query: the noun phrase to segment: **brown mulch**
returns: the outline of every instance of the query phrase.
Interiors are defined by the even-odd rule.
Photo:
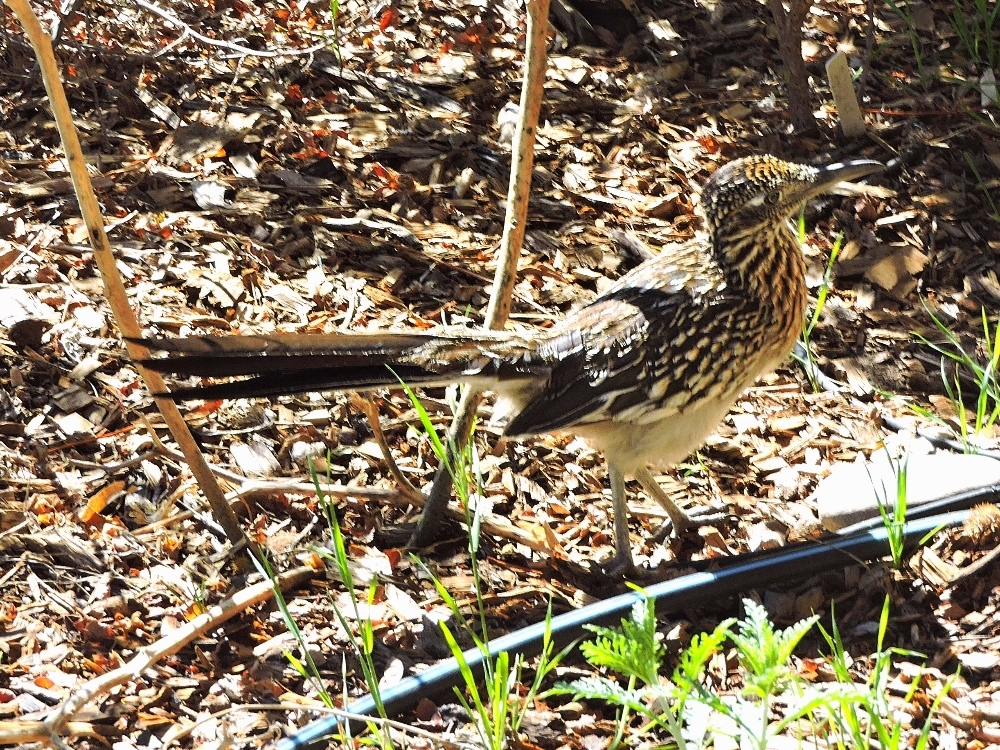
[[[945,2],[922,4],[916,33],[924,55],[918,67],[905,21],[879,6],[865,101],[870,139],[842,140],[821,65],[839,45],[859,68],[869,24],[862,5],[837,1],[813,5],[804,46],[817,114],[815,129],[789,134],[773,23],[766,6],[742,1],[723,4],[646,3],[637,14],[656,23],[625,39],[602,31],[603,46],[572,45],[553,27],[527,234],[519,268],[512,326],[543,326],[597,294],[642,260],[613,236],[626,231],[656,249],[698,232],[697,188],[720,164],[752,152],[820,162],[861,156],[891,163],[868,191],[816,200],[806,213],[810,283],[817,288],[837,233],[845,233],[833,291],[812,340],[821,369],[848,385],[837,393],[816,393],[791,362],[750,389],[700,453],[663,479],[680,502],[725,507],[727,520],[662,544],[653,538],[665,517],[630,484],[635,558],[673,576],[694,563],[780,545],[819,533],[812,491],[834,464],[867,456],[888,440],[919,450],[920,440],[886,433],[881,414],[913,417],[910,401],[954,421],[935,360],[911,332],[935,333],[926,305],[974,348],[982,342],[982,306],[995,318],[999,303],[1000,215],[1000,130],[975,85],[982,71],[964,56]],[[497,114],[519,95],[524,10],[503,4],[427,2],[340,6],[336,49],[328,5],[219,1],[169,6],[195,36],[139,5],[81,2],[62,22],[57,52],[122,274],[142,323],[157,334],[385,329],[480,323],[488,302],[506,199],[510,146]],[[241,569],[176,455],[112,323],[29,48],[8,11],[0,92],[0,535],[0,720],[39,720],[94,678],[114,670],[256,579]],[[264,403],[186,405],[187,419],[227,489],[246,489],[242,477],[272,484],[242,493],[237,508],[244,525],[281,570],[316,564],[310,549],[330,543],[318,502],[306,486],[310,458],[345,489],[335,497],[360,587],[378,581],[371,611],[379,669],[401,677],[448,655],[433,623],[446,609],[424,570],[399,548],[419,510],[398,490],[362,408],[348,395],[306,395]],[[886,591],[893,599],[890,645],[923,653],[935,679],[963,671],[934,725],[935,736],[969,748],[1000,742],[997,566],[990,561],[962,576],[998,544],[992,533],[945,533],[901,571],[859,565],[752,595],[783,625],[836,604],[838,626],[863,672]],[[608,474],[601,456],[570,436],[505,442],[485,405],[475,435],[485,501],[499,526],[481,540],[483,586],[493,635],[539,621],[550,598],[559,612],[625,588],[594,573],[611,551]],[[141,746],[184,729],[185,747],[228,738],[256,746],[311,719],[317,690],[282,655],[295,648],[273,603],[241,612],[87,705],[73,747]],[[367,691],[350,640],[333,610],[346,602],[340,582],[320,570],[287,598],[330,691],[355,697]],[[374,394],[392,459],[414,486],[426,487],[438,463],[405,394]],[[451,521],[435,547],[419,555],[466,610],[475,606],[464,527]],[[615,733],[610,710],[583,705],[583,717],[535,727],[532,740],[545,747],[597,747]],[[664,631],[683,634],[672,647],[739,610],[735,599],[687,612]],[[422,402],[441,429],[449,424],[452,391],[430,390]],[[199,722],[226,708],[280,700],[291,707]],[[446,720],[426,723],[448,738]],[[914,704],[916,728],[928,706]],[[537,711],[564,709],[555,699]]]

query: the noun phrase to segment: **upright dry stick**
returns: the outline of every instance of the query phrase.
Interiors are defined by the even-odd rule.
[[[105,231],[101,210],[88,175],[85,161],[49,38],[45,33],[26,0],[5,0],[22,25],[37,56],[45,87],[66,155],[73,184],[111,309],[120,332],[128,338],[141,337],[141,328],[133,313]],[[163,396],[153,398],[168,428],[184,455],[216,518],[234,545],[245,540],[244,533],[189,431],[187,425],[173,401]],[[160,375],[136,364],[137,369],[151,393],[164,393],[165,385]],[[128,351],[134,363],[149,356],[147,349],[128,342]]]
[[[786,70],[786,89],[790,120],[796,130],[805,130],[814,124],[811,105],[807,73],[801,50],[803,36],[802,25],[808,15],[810,4],[807,0],[789,0],[789,9],[785,12],[783,0],[767,0],[777,28],[780,54]]]
[[[519,257],[524,237],[533,165],[535,137],[542,99],[546,67],[546,35],[550,0],[526,0],[527,20],[527,38],[520,106],[520,116],[514,139],[507,211],[499,251],[499,260],[485,322],[487,329],[498,330],[503,328],[509,316]],[[469,438],[475,413],[481,398],[480,391],[467,386],[457,409],[447,440],[447,458],[438,469],[420,520],[410,540],[411,547],[424,547],[432,542],[439,529],[443,511],[450,497],[452,479],[448,464],[455,461],[454,451],[464,447]]]

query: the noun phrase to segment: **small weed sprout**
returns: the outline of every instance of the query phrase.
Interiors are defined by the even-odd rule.
[[[925,64],[923,44],[918,32],[909,0],[901,0],[897,3],[893,0],[886,0],[889,6],[906,25],[914,57],[921,80],[925,80]]]
[[[339,19],[340,17],[340,0],[330,0],[330,6],[332,26],[333,38],[331,44],[336,55],[339,68],[343,69],[343,60],[340,39]]]
[[[930,308],[925,301],[924,306],[935,325],[945,338],[945,344],[934,343],[919,333],[913,333],[917,338],[941,355],[941,378],[949,399],[958,417],[959,436],[968,452],[976,452],[978,448],[976,439],[986,430],[991,429],[1000,418],[1000,382],[997,375],[997,369],[1000,364],[1000,315],[992,331],[986,309],[982,307],[982,318],[984,349],[989,358],[984,366],[975,356],[966,351],[957,335]],[[970,414],[963,396],[960,376],[963,371],[970,374],[977,391],[974,413]],[[973,425],[971,436],[969,432],[970,417]],[[950,361],[954,368],[951,373],[947,366]]]
[[[289,608],[283,592],[278,584],[278,576],[266,556],[259,559],[253,557],[254,562],[259,571],[271,582],[276,604],[285,624],[296,643],[300,652],[303,656],[303,660],[298,659],[289,649],[283,649],[283,655],[295,671],[307,682],[311,682],[316,690],[317,694],[326,706],[334,708],[334,700],[324,685],[318,668],[313,659],[311,650],[303,634]]]
[[[904,727],[888,702],[893,655],[923,660],[926,656],[910,650],[884,647],[889,620],[890,598],[886,595],[879,622],[876,650],[872,667],[864,684],[859,686],[855,694],[840,704],[839,709],[828,715],[831,726],[829,746],[838,750],[853,750],[857,748],[879,747],[885,750],[901,750],[912,747],[916,750],[927,750],[932,718],[939,708],[941,700],[949,693],[957,673],[948,680],[930,706],[921,733],[914,744],[902,734]],[[820,632],[830,649],[829,661],[838,682],[846,684],[854,681],[851,669],[852,661],[846,650],[831,609],[831,632],[819,625]],[[921,683],[919,675],[911,681],[909,693],[902,699],[908,703]]]
[[[334,606],[335,613],[357,654],[365,680],[379,715],[383,720],[388,718],[380,696],[378,674],[374,661],[374,632],[370,618],[362,617],[348,561],[346,546],[335,511],[335,505],[323,490],[316,469],[310,463],[310,475],[315,487],[319,504],[331,533],[333,552],[324,549],[316,550],[320,557],[334,561],[351,600],[358,631],[357,635],[339,608]],[[254,562],[261,574],[271,581],[276,604],[289,631],[293,637],[303,658],[299,658],[288,649],[284,651],[285,658],[302,679],[313,684],[317,694],[327,707],[335,707],[334,699],[326,688],[304,634],[298,625],[278,584],[278,577],[266,556],[258,560],[255,556]],[[384,750],[395,746],[385,724],[368,723],[373,738],[368,740]],[[367,603],[369,609],[374,601],[377,582],[373,580],[368,590]],[[346,662],[342,667],[344,691],[348,683]],[[350,744],[349,727],[345,723],[344,727]]]
[[[811,337],[820,319],[832,287],[833,269],[842,247],[844,235],[841,231],[834,241],[821,283],[817,291],[817,298],[813,313],[803,326],[802,340],[805,357],[801,358],[797,354],[793,354],[803,366],[814,392],[819,392],[823,389],[817,378],[817,368],[812,354]],[[804,212],[799,215],[798,226],[798,236],[800,245],[805,243],[805,226]]]
[[[1000,223],[1000,212],[987,187],[986,183],[983,179],[972,157],[968,152],[964,152],[963,155],[966,162],[972,171],[976,179],[980,189],[985,199],[989,205],[990,209],[987,215],[993,222]],[[994,9],[994,15],[996,12],[996,8],[1000,8],[1000,3],[996,3]]]
[[[997,40],[998,31],[996,27],[1000,18],[1000,3],[992,2],[992,9],[988,0],[972,0],[971,7],[960,0],[953,0],[953,10],[949,20],[972,64],[980,68],[1000,68],[1000,44]]]
[[[374,660],[374,630],[370,618],[362,615],[348,558],[347,547],[336,513],[335,505],[322,489],[317,472],[310,465],[310,471],[322,511],[330,531],[334,551],[320,549],[316,552],[323,558],[334,562],[342,582],[349,596],[358,631],[356,635],[347,619],[338,607],[334,606],[335,613],[341,626],[347,634],[358,657],[365,681],[379,716],[383,719],[388,718],[380,693],[378,672]],[[367,726],[376,739],[376,744],[382,748],[393,748],[393,741],[386,726],[371,723]],[[375,599],[378,580],[372,579],[367,592],[366,604],[369,611]],[[323,701],[332,706],[332,700],[322,691]],[[307,650],[303,649],[314,673],[315,669]],[[345,673],[344,685],[346,690],[346,664],[342,666]]]
[[[546,615],[542,649],[532,683],[520,694],[518,688],[522,683],[524,662],[520,654],[512,660],[506,651],[491,657],[485,604],[478,560],[482,517],[484,506],[479,458],[472,439],[461,450],[454,445],[448,450],[437,433],[426,410],[412,389],[403,384],[435,454],[445,464],[465,513],[469,534],[469,551],[479,619],[478,633],[470,627],[466,629],[483,658],[485,701],[481,694],[476,676],[454,634],[445,621],[440,623],[443,636],[458,664],[466,690],[454,689],[457,698],[473,720],[484,746],[490,750],[504,750],[517,735],[523,720],[525,707],[531,705],[545,678],[574,647],[575,642],[556,654],[551,635],[552,608],[550,600]],[[427,566],[420,563],[457,622],[464,623],[466,619],[454,598]]]
[[[902,566],[905,547],[905,528],[907,512],[907,488],[908,456],[900,460],[890,459],[896,482],[894,498],[890,504],[888,490],[883,486],[879,487],[875,486],[875,480],[869,472],[869,479],[877,496],[879,512],[886,530],[890,554],[895,568],[899,570]]]

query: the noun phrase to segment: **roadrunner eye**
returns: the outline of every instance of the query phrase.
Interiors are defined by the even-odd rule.
[[[777,205],[781,199],[781,195],[780,191],[772,191],[765,196],[765,203],[769,205]]]

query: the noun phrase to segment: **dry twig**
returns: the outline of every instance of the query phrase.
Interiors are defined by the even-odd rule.
[[[88,174],[86,163],[53,53],[50,39],[44,32],[27,0],[7,0],[8,5],[18,18],[36,53],[46,91],[64,148],[73,184],[101,276],[108,302],[121,333],[128,338],[141,337],[141,327],[135,317],[117,267],[117,262],[105,232],[101,209]],[[232,511],[174,402],[166,396],[154,395],[154,400],[208,501],[216,518],[233,544],[243,541],[244,535],[236,516]],[[151,393],[162,394],[166,389],[161,375],[136,364],[137,368]],[[148,351],[133,343],[127,343],[128,351],[134,362],[150,356]]]
[[[807,73],[802,55],[803,24],[808,13],[810,5],[806,0],[789,0],[789,11],[785,11],[782,0],[767,0],[777,28],[780,54],[786,70],[787,97],[790,120],[795,129],[804,130],[813,125],[813,119]]]
[[[135,679],[159,661],[178,652],[192,641],[236,615],[270,598],[274,591],[274,583],[267,579],[230,597],[184,625],[166,637],[142,649],[125,665],[90,680],[78,689],[43,722],[22,722],[11,728],[0,724],[0,744],[20,744],[33,741],[52,742],[68,730],[74,732],[82,728],[75,725],[88,723],[70,721],[80,710],[114,687]],[[317,574],[312,568],[300,567],[279,575],[277,585],[283,589],[294,589]]]
[[[527,0],[527,45],[524,61],[524,75],[520,104],[520,116],[514,139],[508,201],[493,290],[487,310],[485,324],[488,329],[499,330],[503,328],[510,314],[512,294],[516,280],[517,264],[524,237],[534,157],[535,136],[541,105],[546,68],[546,34],[548,19],[549,0]],[[439,528],[441,515],[450,495],[452,480],[448,464],[454,459],[453,450],[460,450],[469,439],[475,413],[481,398],[480,391],[468,386],[462,396],[449,433],[446,445],[449,454],[436,473],[421,519],[410,541],[411,547],[423,547],[431,543]]]

